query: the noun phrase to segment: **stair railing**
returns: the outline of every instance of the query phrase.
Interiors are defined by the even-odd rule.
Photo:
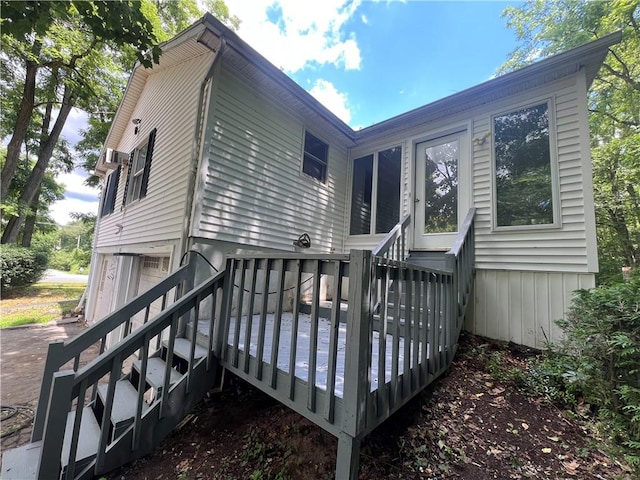
[[[193,284],[195,261],[180,268],[149,290],[143,293],[67,342],[56,342],[49,344],[40,393],[35,416],[31,440],[33,442],[41,440],[43,435],[47,406],[51,392],[54,374],[72,362],[71,371],[77,371],[80,364],[81,355],[92,346],[99,342],[99,354],[103,353],[107,345],[107,340],[110,334],[114,333],[125,337],[130,334],[131,326],[131,319],[140,312],[144,312],[144,323],[148,321],[153,303],[161,300],[161,311],[166,309],[167,305],[172,301],[172,293],[179,295],[181,290],[188,290]]]
[[[409,214],[398,223],[372,251],[373,256],[380,257],[391,260],[402,261],[406,259],[408,252],[408,230],[412,216]]]
[[[75,404],[75,413],[70,440],[65,478],[82,478],[92,468],[97,475],[115,467],[106,458],[112,441],[110,437],[110,423],[114,402],[116,382],[121,379],[124,362],[138,351],[139,373],[137,384],[138,398],[132,425],[124,432],[131,440],[127,451],[135,451],[142,441],[148,441],[142,431],[143,416],[152,415],[160,422],[173,410],[182,407],[169,400],[169,395],[176,386],[170,383],[173,364],[173,352],[180,319],[188,315],[199,317],[201,305],[205,304],[211,313],[209,340],[206,357],[201,358],[198,362],[206,362],[207,368],[215,364],[214,337],[212,333],[222,297],[225,275],[224,271],[195,287],[146,323],[77,371],[69,370],[57,372],[53,375],[51,396],[47,399],[44,425],[42,450],[38,478],[46,478],[59,468],[65,433],[64,420]],[[106,380],[108,384],[102,415],[98,448],[95,460],[82,467],[82,472],[75,472],[81,424],[84,407],[89,405],[93,399],[87,397],[90,390]],[[150,401],[144,398],[147,388],[145,375],[149,359],[156,351],[153,344],[156,338],[165,338],[167,354],[163,385],[159,388],[158,395]],[[192,346],[189,361],[190,367],[181,379],[182,388],[187,390],[194,363],[194,350]],[[175,425],[158,427],[153,431],[170,431]]]
[[[473,282],[475,259],[475,218],[476,208],[471,208],[468,212],[451,249],[445,255],[445,264],[447,269],[453,273],[454,288],[453,291],[453,303],[457,308],[450,311],[452,331],[451,335],[457,338],[461,330],[468,303],[470,299]]]

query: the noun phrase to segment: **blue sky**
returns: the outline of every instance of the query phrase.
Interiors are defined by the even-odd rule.
[[[225,0],[230,10],[242,20],[238,35],[298,83],[353,128],[365,127],[455,93],[490,79],[517,44],[514,32],[507,28],[501,14],[507,5],[519,5],[519,2],[485,1],[457,1],[267,0]],[[61,179],[67,186],[66,199],[53,205],[52,214],[58,223],[68,223],[68,212],[98,212],[97,192],[81,185],[86,173],[77,171]],[[63,134],[72,142],[77,141],[79,129],[84,128],[85,117],[78,111],[71,115]]]

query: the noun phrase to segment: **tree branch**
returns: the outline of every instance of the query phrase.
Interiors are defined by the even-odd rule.
[[[628,120],[623,120],[608,112],[602,111],[595,109],[589,109],[589,112],[599,114],[609,118],[615,122],[629,127],[635,127],[640,126],[637,122],[627,121]]]

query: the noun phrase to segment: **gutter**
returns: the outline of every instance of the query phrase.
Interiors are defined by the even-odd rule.
[[[192,145],[191,159],[187,185],[188,190],[185,205],[183,226],[180,239],[180,258],[186,253],[189,247],[188,242],[190,229],[192,222],[193,203],[194,201],[197,176],[201,146],[201,142],[204,135],[205,124],[203,124],[203,117],[205,108],[204,103],[206,95],[207,87],[213,77],[216,68],[226,48],[227,42],[223,34],[220,38],[220,44],[217,52],[208,42],[206,37],[212,35],[211,30],[205,29],[202,35],[198,38],[198,42],[203,44],[215,52],[215,56],[201,84],[198,100],[198,109],[196,123]]]

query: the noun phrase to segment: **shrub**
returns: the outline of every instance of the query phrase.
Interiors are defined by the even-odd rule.
[[[42,276],[47,266],[47,256],[44,252],[28,248],[6,245],[0,246],[0,286],[2,290],[13,287],[17,287],[31,284],[37,282]]]
[[[557,322],[565,334],[564,340],[537,367],[540,372],[548,374],[548,383],[552,389],[552,396],[561,397],[560,392],[563,381],[565,394],[582,393],[585,401],[593,406],[601,421],[601,425],[608,437],[622,450],[630,464],[634,465],[640,474],[640,275],[636,274],[629,282],[578,291],[566,319]]]

